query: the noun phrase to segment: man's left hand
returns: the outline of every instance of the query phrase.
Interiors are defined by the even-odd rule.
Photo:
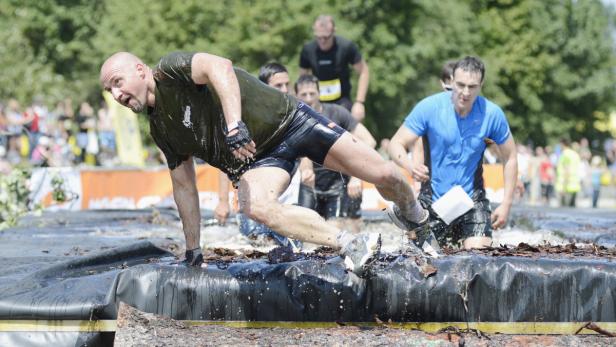
[[[347,192],[350,198],[357,198],[361,196],[362,192],[362,184],[361,180],[355,177],[351,177],[347,185]]]
[[[365,117],[365,107],[363,103],[359,102],[355,102],[352,107],[351,109],[351,113],[352,115],[356,120],[361,122]]]
[[[227,145],[234,156],[236,158],[243,161],[246,161],[253,158],[256,151],[256,146],[254,142],[251,138],[249,130],[243,122],[239,121],[236,128],[231,129],[227,134],[225,140]]]
[[[499,205],[494,211],[491,216],[492,226],[493,229],[499,229],[505,226],[508,218],[510,208],[511,207],[504,204]]]

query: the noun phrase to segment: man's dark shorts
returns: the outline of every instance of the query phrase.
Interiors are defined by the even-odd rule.
[[[326,156],[330,149],[345,131],[345,130],[303,103],[300,102],[291,122],[280,144],[270,151],[258,156],[255,161],[249,165],[248,170],[260,167],[276,167],[284,169],[291,176],[295,167],[297,158],[306,157],[319,164],[323,164]]]
[[[433,231],[440,245],[445,245],[450,244],[455,245],[463,242],[466,238],[473,237],[492,237],[491,216],[491,212],[490,203],[485,196],[485,191],[481,190],[473,192],[472,198],[475,206],[469,211],[452,222],[448,227],[439,229]],[[429,210],[431,219],[435,219],[436,214],[431,207],[432,202],[429,196],[421,194],[419,200],[424,208]]]
[[[345,216],[345,212],[343,209],[343,203],[344,195],[341,191],[337,194],[317,194],[313,188],[302,184],[300,185],[299,200],[298,205],[304,207],[309,208],[317,212],[322,217],[327,220],[335,218],[341,218]]]

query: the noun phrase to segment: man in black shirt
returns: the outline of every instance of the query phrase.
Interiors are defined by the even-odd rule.
[[[100,79],[102,86],[111,93],[116,101],[136,112],[147,111],[152,137],[167,159],[175,199],[182,222],[187,245],[186,260],[189,265],[200,265],[203,261],[200,246],[200,213],[193,158],[197,157],[224,171],[239,189],[240,208],[243,213],[285,236],[340,249],[347,267],[361,274],[366,264],[379,249],[380,236],[375,234],[354,236],[326,223],[317,213],[305,208],[280,204],[277,199],[287,186],[297,158],[304,156],[331,169],[349,174],[374,184],[382,195],[396,204],[397,218],[402,218],[412,227],[426,222],[428,214],[415,199],[411,187],[394,164],[384,161],[378,153],[327,119],[294,98],[266,85],[243,70],[234,67],[228,59],[206,53],[172,53],[163,57],[154,69],[150,69],[137,56],[121,51],[107,59],[101,68]]]
[[[364,105],[369,83],[369,70],[368,66],[354,43],[342,37],[335,34],[335,24],[333,18],[328,15],[320,15],[315,21],[313,26],[314,40],[304,45],[300,55],[300,74],[312,74],[320,80],[320,101],[325,102],[331,102],[339,104],[347,108],[358,121],[362,121],[366,115]],[[349,65],[359,74],[357,90],[355,101],[353,103],[350,96],[351,88]]]

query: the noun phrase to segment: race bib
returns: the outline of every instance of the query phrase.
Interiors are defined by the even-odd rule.
[[[320,95],[320,101],[333,101],[339,99],[341,96],[341,83],[339,79],[335,79],[333,80],[323,81],[319,81],[320,91],[319,89]]]

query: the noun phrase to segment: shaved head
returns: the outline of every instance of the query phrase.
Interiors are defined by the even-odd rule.
[[[101,67],[100,74],[100,80],[102,84],[105,79],[105,76],[108,76],[111,72],[125,71],[129,69],[130,67],[134,67],[138,64],[144,65],[141,59],[131,53],[127,52],[118,52],[109,57],[105,61]]]
[[[153,91],[155,87],[150,68],[141,61],[137,56],[127,52],[118,52],[107,58],[101,67],[100,72],[100,83],[106,91],[110,92],[116,101],[124,106],[131,108],[135,112],[140,112],[144,110],[147,105],[153,105],[154,101]]]

